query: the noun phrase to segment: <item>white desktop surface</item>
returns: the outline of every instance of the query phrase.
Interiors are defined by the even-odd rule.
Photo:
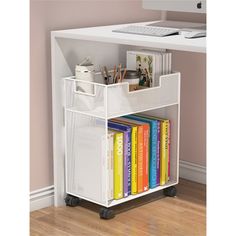
[[[139,35],[120,33],[112,32],[112,30],[120,28],[126,25],[134,24],[139,25],[146,25],[157,21],[152,22],[130,23],[129,24],[115,25],[104,26],[84,28],[66,30],[54,31],[52,32],[52,36],[62,38],[78,39],[83,40],[88,40],[102,42],[120,44],[141,46],[145,47],[162,48],[176,50],[195,52],[206,53],[206,37],[200,38],[191,39],[187,39],[182,35],[176,35],[164,37],[159,37]]]

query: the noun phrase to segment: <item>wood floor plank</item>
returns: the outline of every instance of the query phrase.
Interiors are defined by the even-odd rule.
[[[45,214],[50,214],[45,212],[46,211],[40,210],[36,210],[38,211],[31,212],[30,217],[36,219],[40,217],[47,215]]]
[[[55,225],[50,225],[40,221],[41,220],[32,219],[31,217],[30,222],[30,230],[33,230],[39,234],[37,235],[44,236],[48,236],[46,235],[55,236],[71,236],[71,234],[62,231],[56,228]]]
[[[206,186],[185,180],[180,180],[180,184],[177,186],[178,194],[176,198],[171,198],[155,195],[150,196],[115,207],[115,210],[120,213],[113,219],[107,221],[100,219],[98,214],[99,206],[86,202],[82,204],[83,206],[73,208],[67,207],[58,207],[60,208],[51,207],[32,212],[30,218],[30,235],[33,236],[91,236],[152,236],[202,236],[206,235]],[[154,201],[156,197],[158,200]]]

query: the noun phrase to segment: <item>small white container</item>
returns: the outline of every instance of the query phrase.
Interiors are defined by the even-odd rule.
[[[83,80],[89,82],[94,82],[95,73],[94,69],[94,65],[93,64],[90,64],[86,65],[76,65],[75,72],[75,77],[76,79]],[[79,86],[79,90],[80,88],[81,92],[92,94],[94,93],[94,86],[90,84],[84,83],[80,83]]]
[[[94,85],[86,82],[94,82],[95,75],[94,66],[93,64],[85,64],[81,65],[76,65],[75,72],[75,79],[77,80],[81,80],[76,83],[76,89],[75,87],[76,92],[79,92],[84,94],[85,95],[94,96]],[[88,110],[93,110],[94,108],[94,104],[89,100],[92,100],[85,97],[81,99],[81,105],[85,111]],[[85,81],[85,83],[81,82],[84,81]]]

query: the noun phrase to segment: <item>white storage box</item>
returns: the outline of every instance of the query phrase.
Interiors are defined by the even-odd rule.
[[[174,73],[160,76],[160,86],[134,91],[129,91],[129,84],[126,82],[108,85],[94,82],[88,82],[80,80],[76,80],[75,77],[71,77],[65,78],[65,108],[68,110],[106,119],[121,116],[128,114],[141,112],[176,104],[179,102],[180,77],[180,73]],[[93,86],[92,93],[89,93],[80,89],[85,83]],[[96,75],[95,81],[101,81],[101,75]]]

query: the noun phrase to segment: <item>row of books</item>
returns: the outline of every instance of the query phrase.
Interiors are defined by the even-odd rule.
[[[112,119],[108,121],[108,159],[110,164],[109,167],[109,185],[108,190],[109,200],[118,199],[146,191],[150,188],[154,188],[160,185],[164,185],[168,182],[170,175],[170,120],[146,115],[129,115],[123,117]]]
[[[160,86],[159,85],[159,79],[160,75],[170,74],[172,71],[172,53],[168,52],[164,50],[160,51],[148,50],[143,49],[145,50],[133,51],[127,51],[127,69],[130,70],[137,70],[137,72],[147,71],[151,78],[150,77],[151,81],[150,87]]]

